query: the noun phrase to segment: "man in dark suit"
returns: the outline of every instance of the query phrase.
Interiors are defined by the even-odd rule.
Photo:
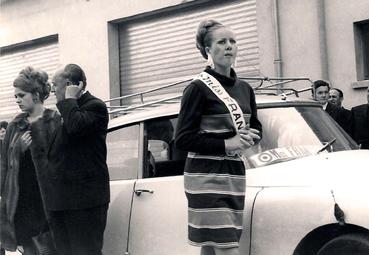
[[[351,132],[351,111],[343,107],[342,104],[344,97],[342,90],[341,90],[337,88],[331,88],[329,91],[329,97],[328,101],[341,109],[342,115],[343,128],[349,133]]]
[[[362,149],[369,149],[369,87],[368,86],[367,93],[367,101],[368,103],[364,104],[354,107],[351,109],[352,117],[352,124],[351,129],[352,129],[351,133],[354,140],[359,144],[360,144]]]
[[[106,224],[108,207],[110,198],[109,183],[109,176],[106,161],[107,152],[106,143],[108,116],[106,105],[99,99],[93,96],[85,90],[86,84],[86,78],[84,72],[78,65],[68,64],[62,69],[56,72],[53,78],[53,84],[57,101],[57,106],[62,118],[62,122],[52,136],[47,155],[48,163],[46,176],[49,182],[44,189],[43,196],[49,219],[50,228],[53,234],[55,245],[59,255],[102,255],[103,235]]]
[[[328,101],[329,97],[329,93],[330,87],[329,83],[323,80],[317,80],[313,82],[313,98],[321,104],[323,108],[346,132],[349,132],[349,128],[350,129],[345,116],[342,109],[333,104],[329,102]]]

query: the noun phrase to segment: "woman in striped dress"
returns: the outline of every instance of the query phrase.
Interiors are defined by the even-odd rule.
[[[201,75],[213,79],[213,83],[206,83],[201,78],[193,80],[186,88],[183,95],[176,133],[176,147],[189,152],[186,161],[184,177],[185,190],[188,202],[188,229],[189,243],[196,246],[201,246],[201,255],[239,255],[239,240],[241,235],[245,193],[245,168],[239,152],[257,143],[261,138],[262,126],[258,120],[254,93],[250,85],[238,79],[235,72],[231,67],[235,60],[237,52],[237,46],[234,33],[227,27],[214,20],[209,20],[200,23],[196,38],[197,46],[204,58],[208,60],[208,65]],[[237,102],[231,106],[216,93],[229,96]],[[241,109],[244,118],[239,118],[233,112],[235,104]],[[247,126],[238,125],[240,119],[245,122]],[[221,88],[213,90],[216,83]]]

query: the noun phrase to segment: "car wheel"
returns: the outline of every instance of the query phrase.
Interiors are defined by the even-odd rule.
[[[318,251],[317,255],[369,255],[369,237],[365,235],[361,234],[346,234],[333,239],[327,243]]]

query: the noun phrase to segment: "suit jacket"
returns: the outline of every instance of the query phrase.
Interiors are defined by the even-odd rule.
[[[369,104],[364,104],[352,108],[351,113],[352,113],[352,117],[351,134],[354,140],[359,144],[361,144],[361,148],[365,149],[369,149]]]
[[[343,108],[337,106],[329,102],[328,102],[327,106],[325,110],[347,133],[350,133],[351,132],[351,128],[350,124],[351,120],[351,112]]]
[[[107,152],[106,145],[107,124],[109,119],[106,105],[99,99],[87,92],[78,99],[66,99],[57,103],[57,107],[61,115],[62,119],[61,123],[56,129],[51,136],[51,141],[46,149],[47,153],[47,163],[46,170],[42,177],[42,183],[43,197],[46,209],[53,211],[90,208],[102,205],[108,203],[110,199],[109,182],[109,176],[106,161]]]

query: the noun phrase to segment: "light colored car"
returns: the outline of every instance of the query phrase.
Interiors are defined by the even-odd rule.
[[[326,113],[319,104],[311,100],[285,96],[257,95],[258,117],[263,126],[263,138],[260,144],[246,152],[248,168],[246,172],[246,200],[244,218],[244,228],[240,243],[241,254],[256,255],[312,255],[369,254],[369,204],[368,200],[369,188],[369,150],[359,150],[357,145]],[[153,104],[149,107],[131,109],[131,113],[113,118],[110,122],[107,140],[108,152],[108,163],[111,180],[111,200],[104,244],[104,255],[182,255],[199,254],[199,249],[191,246],[187,243],[187,201],[185,197],[183,183],[183,170],[186,153],[175,148],[173,143],[180,104],[178,100],[172,100],[166,104]]]

